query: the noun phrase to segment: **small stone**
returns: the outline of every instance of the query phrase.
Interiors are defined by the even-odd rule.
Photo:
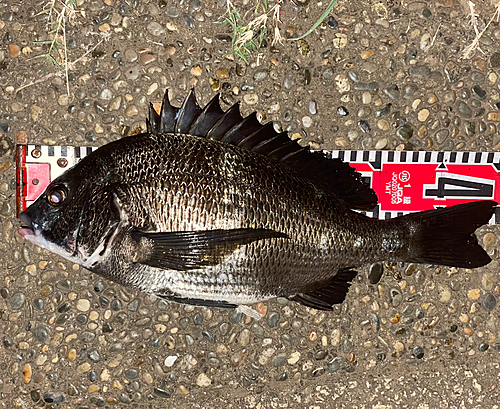
[[[418,133],[419,138],[423,138],[427,136],[428,134],[428,130],[426,126],[424,125],[423,125],[418,129]]]
[[[113,327],[109,322],[105,322],[102,327],[103,334],[104,333],[109,333],[113,332],[114,328]],[[136,323],[137,325],[137,322]]]
[[[337,114],[341,117],[343,117],[349,115],[349,113],[346,107],[343,106],[339,106],[337,109]]]
[[[23,374],[25,384],[26,384],[30,383],[32,375],[32,371],[31,364],[28,363],[24,365]]]
[[[197,378],[196,383],[198,386],[202,387],[206,387],[210,386],[212,382],[210,378],[204,373],[200,373]]]
[[[356,83],[353,85],[353,89],[359,91],[367,91],[374,92],[378,91],[379,87],[379,83],[377,82],[372,82],[368,83],[364,82],[358,82],[360,83]]]
[[[109,24],[107,23],[103,23],[105,24],[100,25],[98,28],[99,31],[104,33],[109,31],[111,28]]]
[[[383,265],[380,263],[375,263],[370,266],[370,271],[368,277],[371,284],[377,284],[380,280],[383,274]]]
[[[164,364],[165,366],[170,367],[174,364],[178,357],[179,356],[169,356],[165,359]]]
[[[69,103],[69,96],[67,94],[63,94],[58,97],[58,104],[62,106],[67,106]]]
[[[472,289],[468,291],[468,298],[472,300],[476,300],[480,297],[481,291],[480,289]]]
[[[338,146],[344,149],[347,147],[347,143],[346,139],[342,137],[339,137],[335,139],[335,143],[337,147]],[[310,143],[311,149],[312,147]],[[319,146],[318,147],[319,149]]]
[[[404,99],[408,99],[413,98],[413,97],[418,90],[418,88],[416,85],[409,83],[411,84],[406,84],[403,88],[402,96]]]
[[[171,396],[168,392],[162,389],[154,387],[156,388],[153,389],[153,393],[158,396],[165,399],[169,399]]]
[[[345,358],[341,357],[335,357],[333,360],[328,363],[328,368],[331,373],[334,373],[338,371],[347,361]]]
[[[428,118],[430,113],[428,109],[423,109],[419,111],[417,115],[417,119],[421,122],[425,122]]]
[[[229,317],[230,321],[234,324],[235,324],[239,323],[242,319],[243,317],[243,313],[240,311],[236,309],[234,309],[231,313]]]
[[[450,302],[449,301],[451,297],[451,292],[449,288],[445,286],[441,286],[438,291],[439,293],[439,300],[444,303]]]
[[[32,330],[33,335],[38,342],[43,343],[47,340],[49,333],[49,328],[45,325],[40,325]]]
[[[272,365],[275,367],[280,367],[286,365],[288,361],[287,356],[284,354],[279,354],[275,356],[272,361]]]
[[[363,51],[361,54],[361,58],[363,59],[367,59],[372,56],[374,55],[374,51],[372,50],[366,50],[368,51]]]
[[[147,30],[151,35],[155,36],[159,36],[163,35],[165,31],[162,25],[154,21],[151,21],[147,26]]]
[[[217,75],[219,78],[220,79],[227,79],[229,78],[229,74],[227,70],[225,69],[218,69],[217,71]]]
[[[348,79],[345,75],[341,74],[338,74],[335,78],[335,83],[340,93],[345,93],[349,91],[350,91],[350,85]]]
[[[263,80],[268,76],[268,72],[264,70],[262,70],[257,72],[256,72],[253,77],[254,81],[258,82]]]
[[[76,322],[81,325],[85,325],[87,323],[88,319],[87,315],[83,314],[78,314],[76,318]]]
[[[346,47],[348,40],[347,35],[343,33],[335,33],[335,38],[333,39],[333,43],[334,47],[339,49],[342,48]]]
[[[365,104],[370,104],[372,100],[372,97],[370,92],[363,92],[362,97],[362,103]]]
[[[412,125],[406,124],[405,125],[397,129],[396,134],[403,142],[408,142],[411,138],[413,134],[413,130],[411,126]]]
[[[267,313],[268,308],[267,305],[261,302],[257,304],[256,307],[257,312],[259,313],[261,317],[265,317]]]
[[[497,301],[494,295],[490,293],[487,293],[483,298],[481,304],[486,311],[490,312],[496,307],[497,303]]]
[[[250,332],[249,330],[245,328],[240,333],[239,338],[238,336],[238,341],[241,346],[245,346],[248,345],[250,337]]]
[[[172,18],[176,18],[179,17],[180,14],[176,7],[168,7],[166,11],[167,16]]]
[[[449,135],[449,130],[447,129],[442,129],[435,133],[435,135],[436,141],[440,144],[444,143],[446,139]]]
[[[111,111],[118,111],[120,108],[122,100],[122,98],[120,95],[112,100],[108,106],[108,110]]]
[[[482,287],[489,291],[493,290],[494,284],[492,275],[486,273],[482,276],[481,281]]]
[[[499,122],[500,120],[500,112],[491,112],[489,113],[488,114],[487,119],[491,121]]]
[[[94,350],[89,351],[88,356],[89,360],[94,363],[96,363],[100,361],[100,356],[97,350],[93,349]]]
[[[488,350],[489,348],[489,344],[487,343],[482,343],[478,346],[478,350],[481,352],[484,352]]]
[[[471,90],[472,90],[472,92],[477,98],[481,100],[485,100],[487,95],[485,91],[478,85],[474,85]]]
[[[457,111],[459,115],[465,118],[471,118],[472,114],[472,111],[470,107],[464,101],[460,100],[459,99],[456,103],[456,105]]]
[[[77,310],[84,312],[88,311],[90,308],[90,301],[86,299],[79,299],[77,303]]]
[[[384,89],[384,93],[390,98],[394,100],[396,100],[400,98],[400,93],[399,89],[397,85],[392,85]]]
[[[23,306],[25,297],[23,293],[19,292],[17,293],[15,293],[10,300],[10,305],[13,310],[17,310],[21,308]]]
[[[30,393],[30,396],[33,402],[38,402],[41,398],[40,390],[38,389],[34,390],[33,389]]]
[[[389,294],[392,306],[395,307],[399,306],[401,303],[403,299],[403,298],[402,294],[400,290],[396,288],[391,288],[389,292]]]
[[[197,77],[202,75],[202,70],[200,66],[199,65],[195,65],[197,66],[192,67],[190,72],[192,73],[190,74]]]
[[[332,16],[329,16],[327,23],[328,27],[332,29],[334,29],[338,28],[339,24],[337,20]]]
[[[302,56],[306,56],[309,54],[310,48],[310,47],[307,41],[303,39],[301,39],[297,41],[297,46]]]
[[[451,61],[450,61],[444,66],[444,71],[450,83],[454,83],[458,81],[460,77],[460,68],[455,62]]]
[[[145,53],[141,55],[141,62],[143,65],[147,65],[155,61],[156,61],[156,55],[153,53]]]
[[[137,61],[138,57],[137,53],[132,49],[127,49],[124,54],[125,60],[130,63]]]
[[[138,115],[139,112],[136,106],[135,105],[131,105],[126,108],[125,113],[126,116],[131,117]]]
[[[357,82],[356,83],[361,81],[361,79],[356,71],[351,70],[348,72],[348,76],[353,82]]]
[[[88,392],[91,394],[97,392],[99,390],[99,386],[98,386],[94,384],[93,384],[88,387]]]
[[[424,356],[424,349],[422,348],[423,347],[418,346],[414,347],[412,352],[414,356],[418,359],[422,359]]]
[[[369,124],[366,120],[361,120],[357,122],[358,127],[360,128],[363,133],[369,133],[371,130],[371,128]]]
[[[299,360],[301,355],[300,352],[296,351],[291,353],[290,356],[287,361],[289,365],[295,365]]]
[[[253,105],[257,104],[258,100],[259,99],[257,94],[253,93],[249,93],[251,94],[245,94],[243,98],[244,102],[249,105]]]
[[[139,374],[138,370],[134,368],[130,368],[125,371],[125,377],[130,380],[136,379],[137,378]]]
[[[493,68],[500,68],[500,52],[495,52],[491,54],[490,59],[490,66]]]
[[[385,119],[381,119],[377,121],[377,126],[380,130],[384,131],[388,131],[390,127],[389,123]]]
[[[65,397],[64,394],[56,394],[53,392],[46,392],[45,394],[44,392],[43,398],[45,402],[51,404],[49,403],[57,404],[61,403],[65,401]]]
[[[91,367],[92,366],[88,363],[86,362],[77,367],[77,373],[82,374],[87,372],[90,371]]]
[[[267,320],[268,326],[271,328],[276,328],[278,324],[280,318],[280,314],[276,312],[270,314]]]
[[[309,128],[312,124],[312,119],[308,116],[304,116],[302,119],[302,123],[305,128]]]
[[[9,44],[8,49],[9,49],[9,53],[14,57],[18,57],[21,53],[20,47],[18,45],[14,44]]]
[[[309,104],[309,112],[313,115],[317,114],[317,104],[315,100],[310,100],[308,106]]]
[[[416,66],[412,66],[409,71],[410,75],[416,76],[425,77],[429,76],[430,72],[430,68],[425,65],[420,65]]]

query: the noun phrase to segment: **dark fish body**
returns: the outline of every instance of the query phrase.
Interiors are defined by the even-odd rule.
[[[350,209],[368,209],[376,203],[376,197],[347,165],[308,152],[271,128],[228,111],[224,113],[212,101],[202,111],[191,93],[179,110],[165,100],[160,116],[150,111],[149,133],[128,137],[101,147],[53,182],[42,196],[19,217],[30,227],[19,231],[29,240],[118,283],[179,302],[202,305],[229,306],[248,304],[278,296],[287,297],[316,308],[330,309],[332,304],[342,302],[355,272],[353,267],[380,260],[422,262],[471,267],[483,265],[490,260],[473,235],[475,229],[489,220],[496,203],[484,201],[382,221],[368,218]]]

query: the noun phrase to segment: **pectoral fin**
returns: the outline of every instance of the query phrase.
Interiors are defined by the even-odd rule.
[[[255,241],[272,238],[288,238],[286,234],[267,229],[240,228],[240,229],[225,230],[189,231],[161,233],[147,233],[136,231],[132,232],[132,237],[138,244],[137,258],[133,261],[154,267],[184,271],[220,264],[225,258],[241,246]]]

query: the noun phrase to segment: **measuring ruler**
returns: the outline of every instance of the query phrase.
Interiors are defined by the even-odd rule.
[[[480,200],[494,200],[500,203],[500,152],[440,152],[418,151],[324,151],[328,158],[338,158],[348,163],[360,173],[364,182],[374,189],[380,201],[372,211],[362,213],[368,216],[380,219],[389,219],[406,214]],[[98,147],[53,146],[18,144],[17,149],[17,210],[18,214],[26,209],[45,189],[50,182]],[[500,208],[497,208],[489,224],[500,224]]]

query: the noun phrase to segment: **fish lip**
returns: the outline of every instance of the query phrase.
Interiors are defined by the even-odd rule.
[[[33,236],[37,237],[41,235],[42,231],[41,227],[36,223],[32,221],[30,217],[24,212],[19,215],[19,219],[25,224],[26,224],[26,227],[21,227],[18,231],[20,235],[26,238],[28,236]]]

